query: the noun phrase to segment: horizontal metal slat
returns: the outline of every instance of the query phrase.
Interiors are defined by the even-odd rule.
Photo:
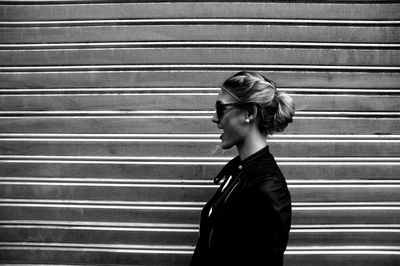
[[[184,66],[162,70],[158,69],[143,69],[139,67],[135,70],[121,69],[96,70],[95,66],[84,70],[67,71],[17,72],[0,72],[0,87],[3,89],[56,89],[60,88],[64,89],[79,88],[117,88],[148,87],[152,88],[157,87],[163,88],[168,87],[181,87],[185,88],[192,87],[209,87],[218,88],[225,79],[241,70],[258,71],[275,81],[278,87],[301,89],[299,88],[362,89],[368,90],[387,89],[397,89],[400,82],[400,76],[399,72],[375,72],[362,71],[358,72],[330,69],[320,70],[313,70],[302,67],[296,70],[271,69],[266,66],[259,68],[254,66],[243,69],[243,65],[231,69],[217,68],[209,69],[204,67],[200,69],[187,70]]]
[[[209,1],[185,2],[168,1],[167,3],[161,1],[153,2],[140,2],[132,3],[109,1],[30,1],[24,1],[25,5],[18,5],[22,1],[1,1],[8,4],[0,7],[2,14],[1,18],[8,21],[23,20],[49,20],[72,19],[91,19],[114,18],[172,18],[176,17],[183,18],[187,18],[206,17],[222,17],[283,18],[298,18],[343,19],[399,19],[398,11],[399,7],[395,1],[374,1],[372,4],[367,1],[337,2],[328,2],[324,1],[323,4],[315,2],[302,2],[304,3],[284,2],[276,3],[271,1],[261,3],[256,1],[243,3],[242,1],[216,2],[210,3]]]
[[[292,64],[311,65],[327,65],[332,66],[336,65],[349,66],[397,66],[400,59],[400,50],[382,50],[362,49],[356,50],[344,49],[346,50],[315,48],[317,49],[303,48],[298,49],[294,48],[221,48],[202,47],[198,48],[188,48],[183,46],[172,48],[167,47],[159,48],[117,48],[71,49],[54,49],[50,50],[46,49],[25,50],[0,50],[0,58],[2,66],[35,65],[85,65],[89,64],[94,65],[117,64],[153,64],[157,65],[164,64],[235,64],[239,63],[246,64],[279,64],[288,65]]]
[[[179,118],[205,118],[205,116],[213,117],[215,111],[209,109],[207,110],[130,110],[71,110],[61,111],[57,110],[49,111],[31,111],[33,110],[25,111],[0,111],[0,117],[9,117],[13,118],[18,117],[40,117],[44,118],[57,117],[89,117],[93,118],[110,117],[117,117],[121,118],[126,117],[132,118],[133,117],[141,117],[145,116],[149,118],[170,118],[174,117]],[[333,110],[325,111],[306,111],[300,110],[295,113],[294,118],[301,119],[306,119],[310,117],[335,118],[361,118],[359,119],[368,118],[400,118],[400,112],[392,111],[386,111],[370,112],[362,110],[360,111],[337,111]]]
[[[212,133],[216,134],[219,131],[211,121],[211,115],[203,116],[181,116],[177,115],[169,116],[152,116],[126,116],[122,117],[114,116],[50,116],[32,117],[28,116],[4,117],[0,117],[0,133],[97,133],[118,134],[123,133],[130,134],[134,133],[138,134],[161,133],[169,134],[186,133]],[[295,117],[294,123],[289,126],[286,132],[293,134],[302,134],[306,133],[313,134],[400,134],[400,129],[398,126],[398,118],[354,117],[306,116],[308,117]]]
[[[228,41],[269,41],[292,42],[302,42],[377,43],[398,43],[400,39],[400,30],[398,26],[389,24],[385,26],[384,21],[381,25],[371,24],[360,24],[349,22],[347,26],[339,25],[313,24],[292,24],[284,25],[272,24],[268,25],[258,24],[236,24],[200,25],[186,25],[184,20],[174,25],[142,25],[138,24],[130,25],[110,25],[93,24],[89,26],[81,26],[77,24],[72,27],[20,27],[16,26],[8,27],[0,27],[0,35],[5,37],[0,39],[0,43],[4,44],[21,43],[55,43],[78,42],[100,42],[141,41]]]
[[[3,220],[36,220],[51,219],[56,216],[58,220],[113,222],[150,223],[185,223],[194,224],[198,223],[201,209],[203,204],[187,204],[178,203],[174,204],[162,202],[134,203],[136,202],[104,202],[60,200],[20,200],[2,199],[0,205],[1,210],[0,217]],[[298,203],[293,203],[293,224],[340,224],[344,222],[351,224],[395,224],[399,221],[400,213],[400,205],[393,202],[386,203],[376,202],[336,203]]]
[[[5,97],[10,96],[69,96],[77,95],[84,96],[93,96],[97,94],[106,96],[119,94],[128,95],[152,95],[154,94],[167,96],[168,95],[212,95],[217,95],[220,89],[219,87],[211,88],[213,87],[96,87],[68,87],[62,88],[52,87],[44,88],[4,88],[0,90],[0,95]],[[379,96],[400,95],[400,89],[390,88],[357,88],[311,87],[305,88],[299,87],[278,87],[280,91],[288,93],[294,96],[308,95],[312,96],[323,95],[331,96],[335,95],[337,96],[341,95],[352,96],[358,95],[363,96]]]
[[[54,161],[43,162],[37,161],[35,162],[24,160],[17,161],[13,160],[8,160],[8,162],[0,161],[0,172],[1,176],[10,177],[57,177],[62,178],[67,177],[80,178],[84,180],[87,178],[100,178],[108,179],[112,177],[120,179],[146,179],[147,176],[158,180],[162,179],[169,180],[173,179],[198,180],[211,180],[221,169],[224,164],[210,164],[206,165],[200,164],[154,164],[150,167],[145,164],[102,164],[100,163],[86,164],[71,162],[66,162],[62,163]],[[391,180],[398,179],[399,166],[392,164],[382,164],[366,163],[362,165],[356,164],[345,164],[341,163],[335,164],[324,164],[318,163],[318,165],[301,163],[297,164],[285,164],[278,162],[282,171],[287,179],[325,179],[329,180],[342,179],[360,179],[364,180],[373,179]]]
[[[88,139],[54,139],[32,138],[2,138],[0,135],[0,151],[1,155],[35,155],[58,156],[128,156],[142,156],[147,157],[156,156],[175,157],[173,156],[194,157],[233,157],[237,155],[237,151],[233,149],[227,150],[223,150],[220,146],[221,141],[218,137],[209,140],[203,139],[186,139],[181,140],[175,139],[105,139],[98,138]],[[305,154],[310,157],[353,157],[369,156],[380,157],[397,157],[400,146],[400,140],[362,140],[354,138],[354,140],[315,140],[311,139],[307,141],[286,140],[281,141],[268,141],[272,154],[283,157],[303,157]]]
[[[192,156],[188,157],[173,156],[175,157],[161,156],[146,157],[142,156],[137,157],[133,156],[56,156],[34,155],[1,155],[0,160],[4,162],[30,162],[49,163],[53,161],[55,162],[66,163],[72,162],[77,163],[85,163],[94,164],[98,163],[113,164],[175,164],[179,165],[192,164],[215,165],[225,165],[232,157],[196,157]],[[325,164],[330,165],[341,164],[360,165],[367,164],[372,162],[377,164],[388,165],[397,165],[400,161],[400,157],[376,157],[370,156],[372,157],[276,157],[276,160],[283,165],[298,165],[296,164],[323,165]]]
[[[108,200],[121,201],[125,200],[146,201],[151,201],[153,200],[169,202],[182,201],[194,201],[205,202],[215,193],[216,187],[211,185],[197,184],[160,184],[132,183],[128,184],[114,183],[66,182],[30,182],[4,181],[0,177],[0,190],[2,197],[16,199],[34,199],[91,200]],[[317,184],[295,185],[289,184],[289,189],[291,193],[293,201],[300,201],[304,202],[313,201],[341,202],[348,201],[378,201],[389,202],[397,200],[400,189],[400,184],[394,184],[389,183],[385,184]]]
[[[55,139],[72,140],[77,139],[81,140],[85,139],[89,141],[95,139],[99,141],[105,140],[114,141],[146,140],[163,141],[177,141],[184,142],[188,141],[213,142],[217,141],[218,143],[219,134],[203,134],[199,133],[189,134],[165,134],[161,133],[151,134],[100,134],[96,133],[92,134],[75,134],[61,133],[57,134],[49,133],[0,133],[0,139],[29,139],[31,138],[45,141],[47,139]],[[278,133],[267,137],[269,142],[318,142],[322,141],[329,142],[383,142],[398,142],[400,135],[389,134],[381,135],[363,135],[359,134],[355,135],[331,134],[296,134]]]
[[[176,41],[167,40],[163,41],[130,41],[108,42],[67,42],[63,43],[59,42],[53,43],[5,43],[0,44],[0,50],[46,50],[59,49],[63,50],[94,49],[114,49],[153,48],[180,48],[184,47],[189,48],[197,48],[201,47],[208,48],[279,48],[287,48],[298,49],[302,48],[317,49],[355,49],[378,50],[396,50],[400,48],[400,44],[396,43],[382,43],[330,42],[309,42],[305,41],[301,42],[269,41],[248,41],[244,40],[240,41],[216,41],[212,40],[202,41]]]
[[[142,250],[110,250],[108,246],[101,249],[80,248],[66,247],[36,246],[31,245],[26,247],[20,246],[13,246],[3,247],[2,249],[7,251],[6,261],[13,260],[17,258],[28,258],[34,263],[56,263],[61,261],[65,263],[80,263],[84,262],[93,263],[115,263],[116,261],[120,263],[130,264],[147,263],[151,265],[187,265],[190,261],[193,252],[192,250],[185,252],[180,249],[172,249],[168,252],[154,250],[150,248]],[[317,266],[323,264],[329,266],[337,265],[339,263],[343,265],[349,265],[351,264],[342,264],[347,261],[352,261],[352,265],[357,266],[372,266],[378,263],[381,265],[394,265],[400,261],[397,250],[389,247],[385,249],[368,248],[368,246],[359,246],[352,249],[342,247],[327,249],[322,248],[320,249],[307,247],[302,250],[292,250],[288,249],[285,256],[285,263],[289,265],[304,266]],[[33,250],[37,253],[34,259],[31,258],[29,250]],[[51,252],[46,252],[46,250],[51,250]]]
[[[196,243],[198,236],[198,228],[172,228],[140,227],[106,228],[95,226],[91,227],[87,226],[47,225],[21,225],[8,224],[4,225],[0,225],[0,242],[23,242],[29,234],[30,242],[48,242],[52,243],[57,242],[69,243],[106,244],[145,245],[162,245],[171,246],[178,244],[186,246],[190,246]],[[371,228],[367,229],[361,228],[341,229],[319,229],[311,228],[300,230],[292,227],[290,234],[289,248],[292,246],[339,246],[345,244],[349,246],[355,246],[360,245],[369,246],[394,246],[399,242],[400,236],[400,230],[395,228],[387,228],[383,225],[380,229]]]
[[[97,4],[104,3],[116,3],[117,0],[2,0],[5,5],[13,4],[15,5],[33,3],[40,5],[50,4],[57,5],[62,4],[60,5],[69,4],[80,4],[99,3]],[[341,1],[335,0],[328,0],[324,1],[320,0],[315,0],[312,2],[319,3],[327,3],[327,1],[330,3],[368,3],[372,2],[377,3],[392,3],[397,1],[395,0],[339,0]],[[157,3],[167,2],[170,3],[178,3],[182,0],[159,0]],[[144,3],[148,2],[153,3],[153,0],[141,0],[143,1],[136,0],[132,0],[129,2],[136,3]],[[230,3],[239,2],[243,2],[243,0],[233,0],[228,2]],[[191,2],[208,2],[207,0],[203,1],[198,0],[194,0]],[[254,0],[256,1],[251,2],[258,2],[258,0]]]
[[[78,93],[60,93],[49,91],[51,93],[19,94],[17,90],[12,91],[16,94],[0,94],[0,111],[16,111],[20,112],[35,111],[91,111],[124,110],[128,111],[141,110],[144,112],[148,110],[172,111],[178,108],[182,111],[209,111],[213,109],[218,92],[200,93],[193,92],[141,93],[134,93],[119,91],[115,88],[116,91],[107,93],[100,90],[84,94]],[[327,94],[296,94],[289,92],[295,103],[296,110],[301,111],[331,111],[335,110],[339,111],[352,112],[358,111],[365,112],[378,112],[376,111],[400,112],[400,107],[398,103],[400,99],[400,93],[389,95],[361,95],[343,94],[328,94],[329,90],[327,88]],[[385,90],[381,90],[381,94],[385,94]],[[279,91],[285,91],[283,88]],[[4,90],[0,89],[0,93]],[[114,103],[118,103],[117,107]]]
[[[324,25],[332,26],[336,25],[347,26],[393,26],[400,25],[400,20],[360,20],[316,19],[297,19],[277,18],[273,19],[263,17],[265,18],[171,18],[163,19],[165,18],[127,19],[104,19],[90,20],[86,19],[82,20],[60,20],[20,21],[0,21],[0,27],[55,27],[92,26],[103,26],[126,25],[183,25],[205,25],[210,24],[214,25],[225,24],[223,25],[230,24],[240,25],[244,24],[259,25],[289,25],[293,24],[302,26],[303,25]]]
[[[17,261],[29,261],[30,263],[49,264],[55,264],[59,263],[68,264],[96,264],[100,265],[106,263],[112,264],[113,263],[137,265],[187,265],[190,261],[194,249],[182,249],[178,247],[173,247],[161,249],[155,249],[152,247],[143,247],[138,249],[133,247],[129,248],[119,247],[112,247],[105,245],[102,247],[83,247],[78,245],[68,247],[64,244],[56,245],[38,245],[33,244],[21,246],[21,244],[15,243],[11,243],[8,245],[4,245],[0,248],[2,251],[2,261],[11,263]],[[33,252],[35,255],[31,256]]]
[[[248,69],[269,70],[273,69],[277,71],[322,71],[328,71],[339,72],[337,71],[350,72],[400,72],[400,66],[360,66],[328,65],[275,65],[263,64],[259,65],[255,64],[180,64],[176,65],[172,64],[160,65],[154,65],[148,64],[144,65],[134,64],[132,65],[84,65],[62,66],[14,66],[0,67],[0,72],[6,73],[11,72],[11,73],[38,72],[79,72],[102,71],[115,71],[154,70],[202,70],[206,69],[211,70],[242,69]]]

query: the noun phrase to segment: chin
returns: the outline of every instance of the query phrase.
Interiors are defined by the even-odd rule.
[[[221,145],[222,149],[229,149],[233,147],[234,145],[234,144],[223,141],[222,141]]]

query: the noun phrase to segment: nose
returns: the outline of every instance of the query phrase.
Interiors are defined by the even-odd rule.
[[[216,113],[215,111],[212,117],[212,122],[218,124],[219,122],[219,120]]]

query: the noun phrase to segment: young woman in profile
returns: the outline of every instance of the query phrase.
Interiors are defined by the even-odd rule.
[[[283,255],[286,248],[291,222],[291,198],[284,177],[268,149],[266,137],[275,132],[282,132],[292,120],[294,113],[294,105],[292,99],[286,94],[277,91],[273,82],[261,75],[251,72],[239,72],[225,81],[216,100],[216,112],[211,120],[224,132],[220,137],[222,141],[222,149],[228,149],[236,145],[239,155],[226,164],[213,181],[221,184],[215,194],[202,210],[200,225],[200,236],[190,266],[234,265],[262,266],[283,266]]]

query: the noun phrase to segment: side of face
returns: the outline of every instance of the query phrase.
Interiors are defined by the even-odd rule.
[[[219,121],[216,112],[211,120],[217,124],[218,128],[223,130],[223,134],[219,137],[222,141],[222,149],[228,149],[236,145],[241,145],[245,138],[247,132],[246,127],[244,122],[246,118],[247,112],[239,108],[233,107],[227,107]],[[221,104],[232,103],[238,102],[230,94],[221,89],[217,97],[216,102],[220,102]]]

